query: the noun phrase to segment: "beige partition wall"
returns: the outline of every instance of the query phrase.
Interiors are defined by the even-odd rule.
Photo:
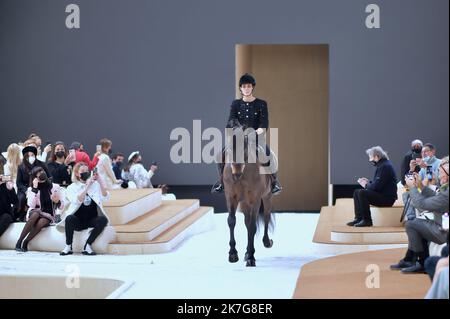
[[[256,83],[255,96],[267,100],[269,111],[269,127],[278,129],[279,178],[284,188],[282,193],[274,198],[274,202],[276,211],[291,210],[319,210],[322,205],[327,205],[328,182],[328,45],[255,45],[241,44],[236,46],[236,82],[243,73],[249,72],[256,77]],[[240,97],[238,89],[236,93]]]

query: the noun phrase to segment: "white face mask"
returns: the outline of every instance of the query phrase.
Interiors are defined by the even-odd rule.
[[[28,162],[32,165],[33,165],[36,159],[35,156],[31,156],[28,158]]]

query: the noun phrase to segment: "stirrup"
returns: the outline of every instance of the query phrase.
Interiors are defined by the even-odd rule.
[[[224,189],[223,184],[219,181],[217,182],[212,186],[211,193],[223,193]]]
[[[275,182],[272,184],[272,188],[271,192],[273,195],[277,195],[282,191],[282,187],[278,184],[280,183]]]

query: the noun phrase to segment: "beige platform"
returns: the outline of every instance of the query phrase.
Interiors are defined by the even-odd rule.
[[[105,209],[112,223],[102,233],[93,244],[94,250],[99,253],[128,254],[143,254],[167,252],[174,248],[189,236],[214,228],[213,217],[214,211],[212,207],[201,207],[198,199],[178,200],[162,200],[161,189],[125,190],[111,190],[111,198],[105,205]],[[65,234],[58,231],[53,227],[47,227],[29,243],[29,250],[48,251],[60,252],[65,247]],[[17,240],[23,227],[24,223],[14,223],[0,238],[0,249],[14,249]],[[74,252],[81,252],[90,230],[75,232],[73,246]]]
[[[151,189],[126,189],[110,190],[111,196],[109,201],[103,204],[112,225],[123,225],[145,214],[161,205],[162,200],[161,193],[161,189],[155,188]]]
[[[118,225],[114,226],[116,231],[116,241],[124,243],[129,243],[147,241],[151,241],[162,233],[195,211],[200,206],[198,200],[177,200],[175,201],[168,201],[162,202],[160,206],[124,225]]]
[[[351,227],[345,225],[345,226],[332,226],[330,237],[331,241],[339,243],[353,243],[373,245],[374,244],[402,244],[407,242],[407,236],[404,227],[377,227],[377,226],[365,228],[359,228]]]
[[[177,246],[188,237],[197,234],[214,229],[214,224],[213,219],[214,211],[212,207],[198,207],[195,211],[179,222],[166,230],[152,240],[131,243],[116,241],[109,245],[108,252],[112,254],[126,255],[133,254],[150,254],[168,252]]]
[[[314,298],[327,299],[374,299],[378,298],[385,299],[423,299],[432,283],[426,274],[407,275],[389,269],[390,264],[395,263],[404,256],[405,249],[387,249],[341,255],[314,261],[303,266],[300,272],[293,298],[300,299],[310,299]],[[369,281],[373,288],[368,288],[366,280],[376,267],[379,271],[379,286],[373,286],[377,281]]]

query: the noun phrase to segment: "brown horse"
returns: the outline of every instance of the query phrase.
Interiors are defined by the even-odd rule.
[[[224,153],[233,158],[224,166],[223,177],[224,188],[229,214],[228,219],[228,223],[230,231],[230,239],[229,262],[234,263],[239,260],[234,233],[234,229],[236,224],[236,212],[239,206],[245,217],[245,223],[247,230],[248,238],[247,249],[245,257],[246,262],[246,266],[255,267],[255,256],[254,239],[257,229],[257,219],[263,215],[264,220],[264,230],[263,243],[266,248],[272,247],[273,241],[269,238],[268,231],[271,220],[272,201],[271,184],[271,174],[261,174],[260,171],[261,164],[258,158],[252,155],[249,149],[252,145],[247,135],[245,135],[243,148],[244,150],[244,160],[240,163],[234,161],[236,154],[236,145],[229,138]]]

